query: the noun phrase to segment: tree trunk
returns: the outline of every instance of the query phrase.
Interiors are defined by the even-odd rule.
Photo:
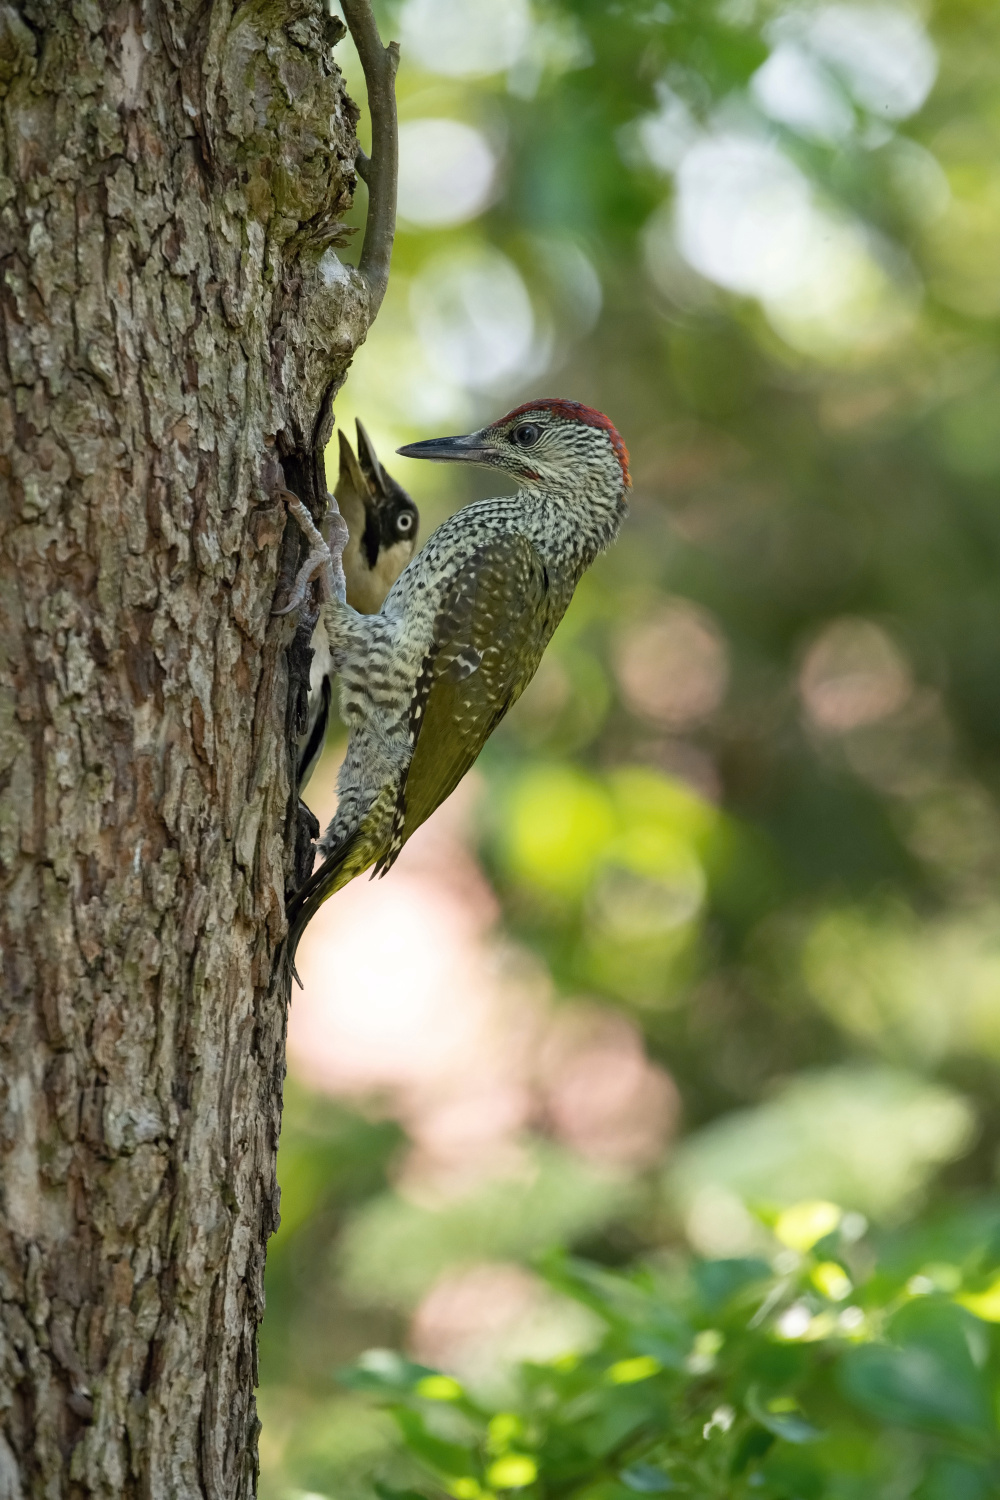
[[[282,482],[321,513],[331,400],[377,303],[363,275],[342,265],[332,248],[355,185],[356,115],[330,51],[342,29],[317,0],[163,0],[101,5],[95,0],[29,0],[0,6],[0,339],[0,631],[0,862],[4,988],[0,1008],[0,1497],[245,1497],[255,1493],[257,1420],[253,1390],[266,1238],[278,1222],[275,1166],[284,1060],[286,982],[276,958],[284,929],[284,890],[302,874],[303,843],[287,748],[308,667],[308,630],[269,613],[299,554],[300,536],[271,492]]]

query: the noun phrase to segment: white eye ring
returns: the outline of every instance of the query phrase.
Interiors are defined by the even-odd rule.
[[[404,512],[397,519],[396,525],[398,530],[402,532],[407,532],[412,528],[413,520],[411,515]]]

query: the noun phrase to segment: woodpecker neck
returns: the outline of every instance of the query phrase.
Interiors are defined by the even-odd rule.
[[[582,572],[614,542],[628,510],[625,489],[620,472],[583,475],[583,481],[561,485],[528,483],[516,495],[525,520],[525,528],[541,555],[557,563],[563,561]]]

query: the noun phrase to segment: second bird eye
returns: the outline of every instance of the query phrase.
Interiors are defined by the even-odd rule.
[[[518,445],[526,447],[531,446],[537,441],[540,435],[540,429],[536,424],[526,423],[520,425],[513,430],[511,437]]]

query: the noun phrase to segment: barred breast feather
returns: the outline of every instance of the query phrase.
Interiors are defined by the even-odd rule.
[[[546,647],[571,598],[576,579],[550,571],[530,541],[519,532],[504,532],[481,543],[457,569],[437,614],[408,707],[409,754],[395,785],[382,790],[356,829],[331,852],[289,904],[291,950],[319,904],[372,864],[380,875],[390,868],[406,840],[451,793],[472,765],[495,728],[532,679]]]

